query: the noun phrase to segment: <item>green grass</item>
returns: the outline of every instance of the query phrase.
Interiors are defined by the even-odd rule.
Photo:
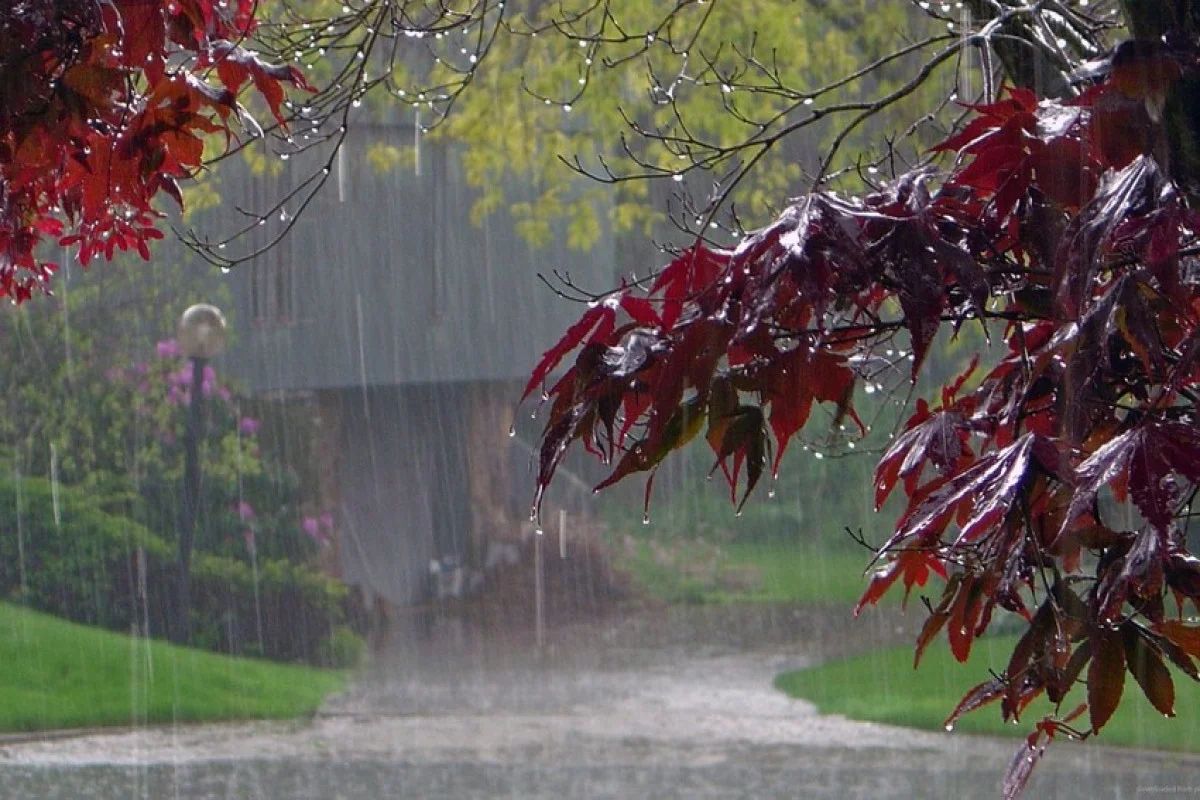
[[[671,540],[669,545],[679,562],[669,566],[655,560],[650,538],[637,538],[634,556],[624,558],[621,565],[631,572],[636,582],[655,597],[670,603],[730,603],[749,602],[839,605],[852,606],[868,585],[863,573],[872,555],[864,549],[791,542],[733,542],[719,544],[722,555],[717,562],[717,573],[740,572],[757,575],[756,588],[725,588],[708,577],[698,579],[687,574],[686,565],[690,549],[705,559],[711,546],[680,539]],[[883,602],[894,602],[899,593],[886,596]]]
[[[849,718],[940,731],[945,720],[969,688],[988,678],[988,667],[1000,672],[1006,665],[1017,638],[1009,636],[988,637],[976,643],[966,666],[955,661],[943,639],[930,644],[917,671],[912,668],[912,647],[890,648],[812,668],[780,674],[775,681],[776,687],[791,696],[812,701],[824,714],[841,714]],[[1153,709],[1132,677],[1127,674],[1121,707],[1095,740],[1098,744],[1117,745],[1163,750],[1200,751],[1200,685],[1174,670],[1177,718],[1166,719]],[[1024,712],[1021,725],[1003,724],[997,702],[960,718],[954,730],[970,733],[1010,736],[1027,736],[1035,722],[1052,709],[1047,700],[1039,699]],[[1083,692],[1078,687],[1064,702],[1064,714],[1083,701]],[[1087,727],[1086,717],[1078,721],[1081,727]]]
[[[346,677],[343,673],[249,659],[232,658],[87,627],[7,604],[0,605],[0,731],[32,731],[48,729],[178,721],[192,722],[247,719],[285,719],[313,714],[327,695],[343,688]]]
[[[725,547],[730,564],[759,569],[762,577],[761,591],[730,596],[735,599],[785,603],[847,605],[856,603],[866,588],[868,579],[863,574],[873,555],[864,548],[824,547],[809,545],[734,542]],[[901,595],[889,595],[889,601]]]

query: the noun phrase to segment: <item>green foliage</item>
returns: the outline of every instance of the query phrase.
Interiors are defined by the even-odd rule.
[[[462,158],[469,183],[486,190],[480,206],[496,208],[505,180],[514,178],[537,193],[519,227],[523,236],[540,243],[549,223],[566,222],[571,246],[585,250],[600,238],[599,211],[614,202],[599,192],[589,192],[576,202],[559,202],[578,177],[559,160],[578,158],[587,169],[601,174],[601,159],[618,173],[645,172],[638,160],[666,177],[689,166],[690,159],[631,131],[628,123],[724,148],[762,132],[760,121],[797,118],[807,112],[797,97],[775,90],[775,80],[792,90],[815,93],[838,77],[851,73],[895,44],[897,30],[917,39],[931,32],[932,22],[904,3],[787,3],[765,0],[684,7],[671,0],[629,0],[597,6],[588,0],[564,3],[537,4],[524,11],[509,10],[509,25],[518,32],[541,28],[539,36],[499,36],[473,78],[474,87],[459,97],[453,113],[434,134],[465,145]],[[769,150],[732,198],[747,225],[764,222],[777,208],[778,201],[800,190],[803,164],[831,143],[835,128],[816,126],[811,137]],[[852,135],[845,145],[849,160],[881,141],[880,131],[892,131],[929,112],[948,80],[934,80],[874,120],[871,132]],[[862,101],[891,91],[912,78],[915,60],[900,59],[877,72],[870,83],[858,83],[822,94],[820,104]],[[607,219],[617,233],[637,230],[662,212],[647,199],[645,185],[622,184]],[[606,24],[610,40],[617,31],[651,30],[671,13],[675,15],[660,41],[579,42],[561,31],[587,36]],[[446,61],[434,66],[429,84],[454,80]],[[744,55],[751,54],[776,75],[749,69]],[[660,84],[660,98],[648,89],[654,81]],[[690,41],[688,48],[666,43]],[[687,32],[698,29],[693,42]]]
[[[6,529],[0,537],[0,596],[71,620],[123,631],[148,628],[152,635],[162,635],[167,628],[171,585],[177,574],[175,547],[134,521],[102,511],[81,492],[40,478],[0,478],[0,516]],[[276,559],[264,559],[256,566],[228,557],[199,552],[192,566],[193,626],[197,645],[228,653],[250,653],[278,659],[319,662],[333,631],[344,623],[350,599],[345,586],[304,565]]]
[[[998,674],[1004,670],[1018,638],[1014,636],[990,636],[980,639],[971,652],[968,664],[975,669],[965,671],[946,648],[931,648],[923,655],[920,671],[912,669],[912,647],[889,648],[807,669],[784,673],[776,679],[776,687],[791,696],[814,702],[823,714],[841,714],[850,718],[941,731],[949,711],[955,707],[977,675],[990,669]],[[1155,749],[1200,752],[1200,716],[1184,713],[1173,719],[1163,718],[1135,687],[1126,687],[1128,697],[1103,729],[1102,744]],[[1027,737],[1029,725],[1054,709],[1045,698],[1039,698],[1021,715],[1025,725],[1004,724],[997,705],[959,718],[954,731],[1013,737]],[[1200,708],[1200,685],[1175,672],[1176,706],[1181,709]],[[1068,710],[1087,700],[1081,686],[1077,686],[1062,704]]]
[[[312,715],[328,695],[345,687],[343,673],[217,655],[156,641],[132,640],[128,636],[79,625],[0,602],[0,660],[6,666],[0,673],[0,731],[31,731],[94,726],[255,719],[287,719]]]
[[[0,333],[9,343],[9,357],[0,367],[0,475],[34,475],[85,490],[99,507],[140,523],[173,549],[181,511],[185,429],[193,371],[169,337],[183,308],[202,299],[228,305],[229,299],[215,271],[196,264],[132,263],[118,259],[101,271],[68,276],[59,283],[60,296],[0,312]],[[319,509],[304,503],[300,475],[276,456],[272,444],[280,440],[264,405],[238,396],[210,365],[204,373],[205,434],[200,454],[204,478],[195,546],[198,552],[223,556],[249,566],[252,558],[313,564],[330,526],[320,521]],[[291,439],[304,439],[308,430],[303,418],[288,418]]]
[[[366,645],[362,637],[348,626],[339,626],[333,630],[330,636],[322,643],[318,656],[318,662],[323,666],[331,668],[352,668],[361,663],[366,654]]]

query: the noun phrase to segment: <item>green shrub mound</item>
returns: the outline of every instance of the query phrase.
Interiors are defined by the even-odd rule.
[[[155,638],[165,637],[170,617],[171,588],[178,575],[176,548],[133,520],[104,511],[78,491],[37,478],[0,480],[0,597],[77,622],[125,632],[147,632]],[[281,560],[261,560],[257,566],[257,581],[251,564],[226,556],[196,553],[191,570],[192,644],[212,651],[342,667],[360,651],[346,641],[354,633],[346,628],[351,600],[347,588],[308,566]]]

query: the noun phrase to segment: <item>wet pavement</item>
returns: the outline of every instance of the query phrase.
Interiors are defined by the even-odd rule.
[[[771,687],[776,673],[874,644],[911,640],[912,621],[889,611],[859,620],[787,609],[675,609],[552,630],[540,650],[527,630],[482,633],[448,621],[427,630],[397,631],[343,696],[331,699],[316,719],[302,723],[163,727],[0,746],[0,787],[11,798],[486,798],[704,798],[999,797],[999,779],[1017,743],[956,734],[921,732],[818,715],[811,704],[787,698]],[[1026,796],[1078,798],[1200,794],[1200,758],[1065,744],[1052,746]]]

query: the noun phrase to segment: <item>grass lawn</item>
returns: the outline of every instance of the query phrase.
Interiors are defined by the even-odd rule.
[[[787,542],[733,542],[720,544],[715,570],[698,577],[687,565],[690,551],[707,563],[712,563],[711,546],[680,539],[671,541],[669,547],[674,559],[671,563],[655,557],[651,538],[638,538],[633,555],[623,558],[621,565],[631,572],[638,584],[657,598],[674,603],[725,603],[748,602],[811,604],[853,606],[868,584],[863,572],[872,557],[866,549],[822,546],[816,544]],[[737,574],[754,576],[740,587]],[[901,594],[888,595],[883,602],[897,602]],[[723,581],[713,575],[732,575],[732,580]]]
[[[912,647],[890,648],[808,669],[784,673],[777,677],[775,686],[789,695],[814,702],[823,714],[840,714],[850,718],[939,731],[948,716],[968,689],[988,678],[988,667],[1000,672],[1006,665],[1017,637],[1007,636],[989,637],[976,642],[966,666],[955,661],[942,637],[928,647],[917,670],[912,669]],[[1173,669],[1176,691],[1176,719],[1164,719],[1146,700],[1135,680],[1127,673],[1121,707],[1096,739],[1096,743],[1165,750],[1200,751],[1200,685]],[[1017,737],[1029,734],[1034,722],[1052,709],[1047,701],[1039,698],[1026,710],[1020,725],[1002,724],[997,702],[960,718],[954,731]],[[1064,714],[1085,700],[1080,686],[1064,702]],[[1077,722],[1087,728],[1086,716]]]
[[[189,722],[298,717],[314,713],[325,697],[343,687],[346,677],[343,673],[249,659],[232,658],[84,626],[7,604],[0,606],[0,731],[30,731],[59,728],[181,721]]]

